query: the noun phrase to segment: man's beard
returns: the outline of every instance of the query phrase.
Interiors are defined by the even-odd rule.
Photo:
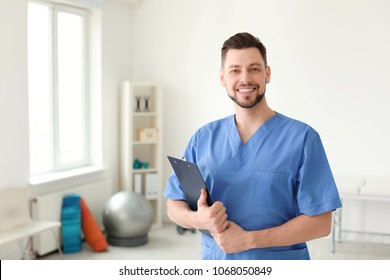
[[[255,99],[252,103],[245,103],[241,102],[237,99],[235,94],[231,96],[227,90],[227,93],[230,99],[234,101],[236,104],[242,108],[244,108],[248,109],[252,108],[258,104],[259,103],[260,103],[264,96],[266,91],[264,88],[264,92],[260,94],[257,94],[256,98]]]

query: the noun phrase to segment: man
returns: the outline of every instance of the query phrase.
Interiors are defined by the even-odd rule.
[[[273,111],[267,104],[265,95],[266,85],[270,82],[271,70],[267,64],[266,49],[259,39],[248,33],[238,33],[224,42],[221,53],[222,63],[220,73],[220,83],[226,88],[228,96],[234,101],[235,114],[208,124],[198,130],[191,139],[184,153],[185,160],[197,163],[205,180],[209,194],[215,202],[211,207],[206,204],[207,191],[202,190],[199,198],[197,212],[190,209],[175,175],[170,176],[164,194],[168,199],[167,205],[169,218],[182,227],[208,230],[213,237],[202,234],[202,259],[310,259],[306,241],[329,235],[331,228],[332,211],[342,206],[339,195],[318,133],[308,125]]]

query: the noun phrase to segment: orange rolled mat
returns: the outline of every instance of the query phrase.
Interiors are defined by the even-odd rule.
[[[84,199],[81,197],[80,201],[81,205],[81,220],[82,228],[86,242],[92,247],[94,251],[99,252],[106,250],[108,246],[108,244],[100,228],[92,214]]]

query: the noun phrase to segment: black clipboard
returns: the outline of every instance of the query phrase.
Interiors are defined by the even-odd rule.
[[[197,211],[197,203],[199,199],[201,193],[201,189],[205,189],[207,193],[207,203],[210,207],[213,203],[213,202],[207,189],[206,185],[198,167],[197,164],[169,156],[167,156],[170,163],[178,179],[190,208],[194,211]],[[211,236],[209,232],[204,230],[200,230],[201,232]]]

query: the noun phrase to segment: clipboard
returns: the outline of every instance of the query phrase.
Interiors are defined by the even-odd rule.
[[[170,163],[177,177],[188,202],[189,206],[193,211],[197,211],[197,203],[199,199],[201,193],[201,189],[205,189],[207,193],[207,203],[210,207],[213,203],[213,202],[207,189],[206,185],[198,167],[197,164],[169,156],[167,156]],[[209,232],[204,230],[200,230],[201,232],[211,236]]]

